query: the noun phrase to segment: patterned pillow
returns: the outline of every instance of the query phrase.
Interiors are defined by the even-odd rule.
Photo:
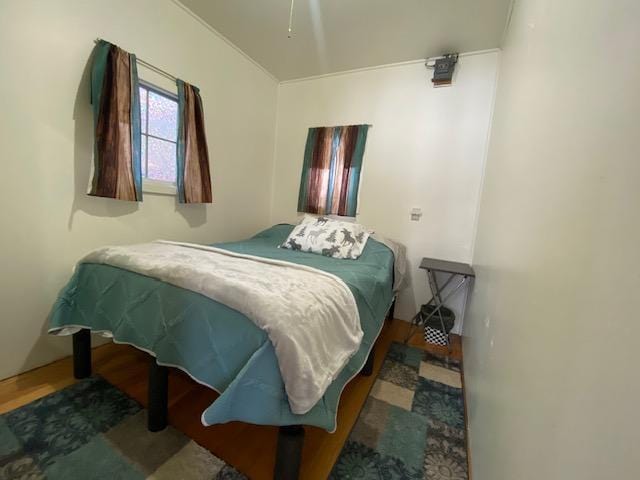
[[[301,223],[295,227],[281,247],[329,256],[336,258],[349,259],[357,259],[361,254],[370,235],[366,228],[359,224],[355,223],[333,220],[326,217],[319,217],[305,216]]]

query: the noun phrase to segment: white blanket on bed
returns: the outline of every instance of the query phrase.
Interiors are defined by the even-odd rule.
[[[90,253],[80,262],[106,264],[142,274],[201,294],[242,313],[267,333],[274,347],[291,409],[294,414],[305,414],[319,401],[328,387],[359,348],[363,335],[355,299],[346,284],[336,276],[314,268],[287,262],[240,254],[212,247],[178,242],[158,241],[139,245],[105,247]]]

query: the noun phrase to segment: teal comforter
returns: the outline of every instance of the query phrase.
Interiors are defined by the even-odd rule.
[[[315,254],[277,248],[286,238],[292,229],[292,225],[276,225],[245,241],[218,244],[214,246],[236,252],[281,260],[311,266],[334,274],[346,283],[354,295],[358,308],[364,336],[361,347],[315,406],[304,415],[295,415],[290,410],[273,347],[266,334],[242,314],[202,295],[132,272],[102,264],[80,264],[69,282],[59,295],[50,315],[50,332],[55,333],[65,326],[79,326],[112,333],[116,342],[131,344],[156,356],[159,363],[180,368],[197,381],[220,392],[220,397],[202,413],[202,422],[207,425],[237,420],[256,424],[277,425],[301,424],[318,426],[329,431],[335,430],[337,405],[345,384],[360,371],[380,331],[386,314],[392,302],[393,254],[386,246],[370,238],[362,255],[356,260],[334,259]]]

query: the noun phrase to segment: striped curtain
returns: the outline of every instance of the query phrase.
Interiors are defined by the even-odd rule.
[[[142,201],[141,144],[140,104],[138,79],[135,56],[104,40],[100,40],[94,50],[91,75],[91,98],[94,120],[94,172],[90,191],[90,195],[129,201]]]
[[[364,151],[368,129],[368,125],[353,125],[349,126],[309,128],[305,151],[298,203],[298,211],[317,214],[334,214],[344,216],[355,216],[357,211],[357,202],[360,176]]]
[[[177,181],[179,201],[183,203],[212,203],[212,193],[208,151],[205,132],[203,106],[199,91],[196,87],[178,79],[178,125],[177,166]]]

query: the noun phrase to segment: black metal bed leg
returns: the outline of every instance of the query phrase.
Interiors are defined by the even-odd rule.
[[[274,476],[274,480],[298,480],[302,454],[304,438],[304,428],[300,425],[282,426],[279,429]]]
[[[367,358],[367,360],[365,364],[362,368],[360,372],[361,375],[365,376],[369,376],[373,373],[375,357],[375,345],[371,350]]]
[[[151,358],[149,371],[148,394],[148,430],[152,432],[157,432],[162,430],[167,427],[168,409],[168,367],[158,365],[155,358]]]
[[[77,379],[82,379],[91,376],[92,371],[91,358],[91,333],[89,329],[82,329],[73,335],[73,365],[74,377]]]
[[[393,321],[394,317],[396,302],[396,297],[394,297],[394,298],[388,312],[386,317],[385,320],[391,322],[389,321]]]

